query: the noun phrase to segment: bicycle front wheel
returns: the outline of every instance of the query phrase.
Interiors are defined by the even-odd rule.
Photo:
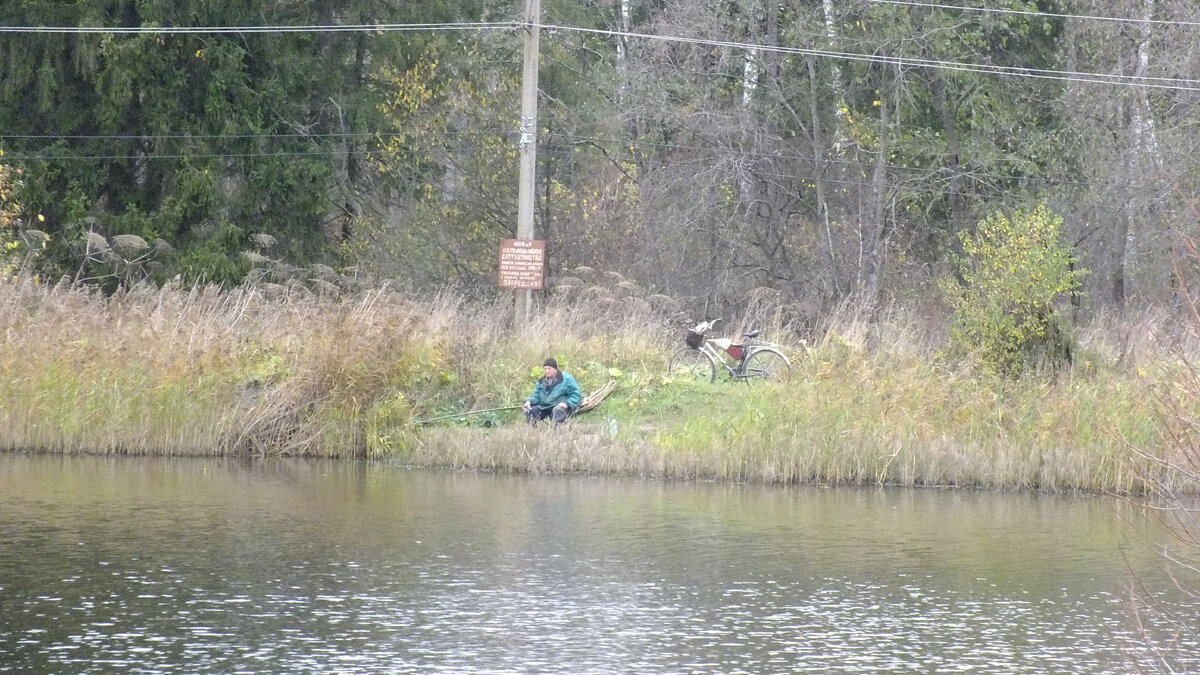
[[[790,362],[782,352],[770,347],[764,347],[755,350],[748,356],[743,373],[748,382],[760,379],[775,382],[787,381],[790,373]]]
[[[685,347],[676,352],[669,361],[668,372],[671,376],[699,382],[715,382],[717,371],[716,364],[708,354],[701,350]]]

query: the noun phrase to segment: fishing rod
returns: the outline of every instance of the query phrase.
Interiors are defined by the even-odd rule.
[[[430,418],[414,420],[416,424],[421,425],[431,422],[447,419],[470,416],[478,414],[511,410],[521,409],[524,405],[514,405],[494,408],[475,410],[445,415]]]
[[[603,386],[582,399],[581,405],[573,412],[578,413],[586,412],[598,406],[617,386],[616,380],[610,380]],[[464,417],[491,412],[496,412],[520,409],[524,407],[522,404],[454,413],[430,418],[414,420],[415,424],[420,425],[441,420]]]

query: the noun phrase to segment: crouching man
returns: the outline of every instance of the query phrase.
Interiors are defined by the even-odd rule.
[[[544,376],[538,380],[534,391],[524,404],[527,422],[532,426],[536,426],[538,421],[551,418],[556,426],[563,423],[577,410],[581,403],[581,392],[574,378],[570,375],[559,370],[555,358],[547,358],[544,363]]]

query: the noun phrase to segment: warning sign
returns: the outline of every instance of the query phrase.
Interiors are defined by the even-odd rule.
[[[542,289],[544,281],[545,240],[526,240],[506,239],[501,241],[499,257],[499,286],[503,288],[524,289]]]

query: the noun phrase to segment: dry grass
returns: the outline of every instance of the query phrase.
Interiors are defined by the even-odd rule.
[[[755,303],[751,320],[794,357],[790,382],[762,387],[720,382],[712,386],[672,382],[665,376],[666,359],[682,337],[683,325],[646,313],[644,305],[600,302],[549,303],[520,336],[506,329],[512,309],[504,302],[473,302],[454,292],[420,298],[384,289],[340,299],[268,297],[259,289],[142,289],[107,299],[70,286],[44,287],[24,279],[0,284],[0,448],[92,453],[233,454],[383,457],[416,465],[510,471],[607,473],[666,477],[784,482],[872,483],[1137,492],[1146,489],[1143,467],[1162,442],[1161,421],[1144,408],[1149,392],[1172,387],[1176,348],[1191,346],[1184,334],[1168,331],[1163,317],[1095,324],[1080,332],[1082,348],[1073,371],[1012,381],[982,375],[968,364],[947,365],[938,353],[943,340],[935,322],[895,308],[868,322],[849,310],[832,315],[822,332],[805,340],[766,301]],[[602,407],[563,430],[527,430],[511,416],[488,419],[499,428],[460,426],[417,427],[414,418],[518,403],[532,385],[536,365],[552,354],[590,390],[617,372],[621,385]]]
[[[418,299],[385,289],[339,300],[268,298],[259,289],[145,288],[108,298],[66,284],[48,288],[23,279],[0,284],[0,375],[0,446],[62,452],[187,454],[232,453],[362,456],[400,452],[412,441],[411,418],[443,407],[458,408],[513,400],[512,387],[549,353],[569,355],[564,361],[605,360],[614,352],[638,355],[656,351],[646,343],[654,333],[611,312],[586,315],[554,306],[522,336],[500,340],[509,312],[499,304],[473,305],[456,293]],[[640,360],[634,356],[623,364],[636,367]]]

